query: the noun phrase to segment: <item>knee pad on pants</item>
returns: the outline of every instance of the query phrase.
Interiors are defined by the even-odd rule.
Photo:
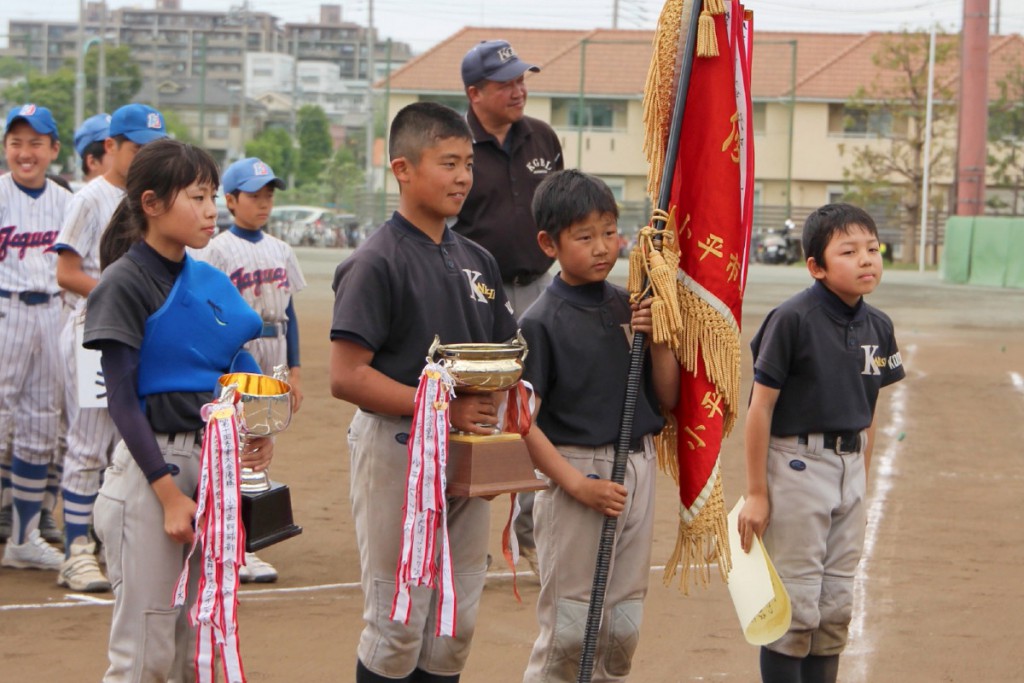
[[[792,619],[790,628],[784,636],[768,646],[769,650],[794,657],[805,658],[810,652],[812,634],[818,629],[820,621],[819,603],[821,595],[821,584],[816,580],[804,580],[782,579],[790,597],[792,612]]]
[[[630,673],[632,657],[638,645],[643,613],[643,599],[622,601],[607,611],[606,616],[609,620],[607,648],[604,654],[604,666],[607,673],[616,676],[626,676]]]
[[[823,581],[819,605],[820,624],[811,641],[810,654],[824,656],[841,654],[847,642],[849,625],[852,617],[853,591],[854,579],[825,576]]]

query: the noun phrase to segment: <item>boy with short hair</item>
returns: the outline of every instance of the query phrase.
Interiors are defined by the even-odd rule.
[[[264,320],[262,335],[245,345],[265,374],[272,375],[275,367],[287,364],[293,408],[297,413],[302,401],[298,325],[292,297],[307,285],[294,252],[288,244],[262,230],[273,208],[275,189],[284,189],[285,183],[260,159],[253,157],[237,161],[228,167],[220,180],[227,207],[234,218],[234,225],[215,237],[206,248],[189,252],[198,260],[206,261],[229,276],[245,300]],[[271,564],[247,551],[239,575],[242,582],[270,583],[278,579],[278,572]]]
[[[89,533],[94,504],[99,491],[101,474],[108,465],[120,437],[106,407],[80,407],[77,368],[83,353],[99,353],[82,349],[76,344],[77,329],[84,325],[86,298],[98,283],[100,272],[99,244],[111,218],[123,199],[130,164],[141,147],[151,141],[167,137],[163,116],[155,109],[141,103],[119,107],[109,119],[103,144],[107,171],[80,190],[71,201],[54,249],[57,253],[56,281],[65,290],[64,303],[71,311],[61,331],[61,347],[67,372],[64,396],[68,420],[67,445],[61,482],[64,523],[64,558],[57,581],[58,585],[82,592],[107,592],[112,587],[100,568],[96,555],[96,546]]]
[[[536,423],[525,439],[535,465],[545,474],[551,487],[536,494],[534,517],[541,585],[537,609],[540,628],[523,680],[527,682],[576,682],[604,516],[618,517],[593,680],[624,681],[629,674],[648,585],[653,532],[656,461],[651,437],[665,425],[658,408],[673,409],[678,398],[680,369],[671,348],[661,344],[651,345],[636,409],[624,485],[610,482],[629,371],[633,332],[652,333],[650,299],[631,306],[629,292],[606,281],[618,255],[617,204],[605,182],[573,169],[550,174],[539,186],[533,200],[533,212],[539,229],[538,242],[545,254],[558,260],[561,271],[519,321],[530,349],[523,377],[533,384],[538,405]]]
[[[399,210],[338,266],[333,285],[336,295],[331,333],[331,394],[359,406],[348,433],[351,462],[351,498],[361,564],[365,625],[358,648],[356,682],[403,681],[410,683],[456,683],[467,659],[484,582],[490,507],[482,498],[449,498],[447,517],[457,601],[455,637],[438,637],[431,603],[437,592],[427,587],[412,587],[411,614],[406,624],[389,619],[401,546],[408,457],[407,445],[418,382],[430,344],[437,334],[442,343],[503,342],[515,336],[516,325],[502,288],[500,273],[494,258],[482,248],[445,227],[447,218],[457,215],[472,184],[473,141],[465,120],[450,108],[424,101],[402,108],[392,123],[389,149],[392,171],[400,186]],[[493,395],[458,395],[450,404],[451,426],[466,432],[486,435],[493,432],[476,424],[493,422],[497,411]]]
[[[889,317],[863,300],[881,281],[882,262],[876,225],[868,212],[848,204],[829,204],[814,211],[804,222],[803,247],[814,284],[771,311],[751,342],[754,361],[754,380],[746,424],[747,497],[738,522],[743,551],[749,551],[754,535],[761,537],[790,596],[792,605],[792,626],[782,638],[761,649],[760,664],[763,683],[835,683],[841,651],[845,648],[852,609],[854,576],[863,548],[866,519],[866,482],[875,434],[874,416],[878,390],[906,376]]]
[[[63,556],[42,539],[38,528],[49,466],[57,450],[59,424],[61,368],[57,340],[61,319],[61,301],[54,273],[55,257],[52,250],[71,194],[47,178],[47,169],[56,160],[60,147],[58,129],[49,109],[31,103],[12,108],[7,117],[3,140],[9,173],[0,178],[0,375],[0,517],[0,536],[9,536],[0,564],[7,567],[58,570]]]
[[[106,155],[106,147],[105,142],[109,135],[110,114],[102,113],[87,118],[75,132],[74,139],[74,147],[79,157],[83,176],[83,181],[87,183],[96,178],[101,176],[109,170],[110,159]]]

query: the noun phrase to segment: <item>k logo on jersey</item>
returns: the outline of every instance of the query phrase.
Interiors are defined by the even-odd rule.
[[[486,283],[481,281],[482,274],[478,271],[462,269],[467,278],[470,290],[471,298],[480,303],[487,304],[497,296],[495,289],[486,285]]]
[[[885,357],[876,358],[875,355],[878,349],[878,345],[861,345],[864,355],[864,366],[861,374],[864,375],[876,376],[881,374],[881,368],[888,368],[892,370],[901,366],[902,362],[901,355],[897,352],[887,358]]]

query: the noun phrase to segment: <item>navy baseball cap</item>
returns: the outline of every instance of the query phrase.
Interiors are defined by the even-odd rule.
[[[74,135],[74,147],[79,156],[82,157],[86,148],[92,143],[104,141],[109,135],[109,129],[111,118],[110,114],[102,113],[93,116],[85,120]]]
[[[501,40],[481,41],[470,49],[463,58],[461,69],[464,86],[468,87],[484,80],[499,82],[506,82],[516,79],[527,71],[540,72],[540,67],[525,62],[519,59],[515,51],[507,41]]]
[[[57,125],[50,110],[45,107],[29,103],[14,108],[8,113],[6,121],[6,130],[10,130],[11,126],[20,119],[28,123],[34,131],[42,135],[49,135],[54,140],[58,140]]]
[[[109,137],[114,137],[120,135],[137,144],[144,145],[155,140],[168,137],[163,117],[158,110],[143,104],[129,104],[121,107],[115,111],[111,117],[109,128]]]
[[[285,189],[285,182],[274,175],[273,170],[264,162],[255,156],[239,160],[230,165],[221,176],[222,191],[226,194],[241,191],[252,193],[256,192],[268,184],[272,184],[276,189]]]

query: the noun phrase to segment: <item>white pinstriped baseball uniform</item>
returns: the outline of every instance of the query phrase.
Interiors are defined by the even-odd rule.
[[[68,420],[67,444],[62,481],[62,489],[85,496],[93,496],[98,492],[101,472],[107,465],[119,436],[106,408],[80,408],[78,404],[76,326],[84,324],[85,299],[69,291],[65,291],[65,301],[73,307],[63,327],[60,342],[66,368],[65,401]],[[69,249],[81,257],[81,266],[84,273],[98,280],[100,275],[99,248],[100,237],[106,229],[111,217],[124,196],[124,190],[113,185],[103,177],[98,177],[81,189],[71,201],[61,231],[57,238],[57,251]],[[88,524],[91,520],[91,509],[73,510],[74,505],[65,498],[65,516],[79,514],[79,523]]]
[[[228,229],[215,237],[206,248],[189,252],[197,259],[205,261],[228,275],[246,301],[262,318],[267,325],[276,325],[276,334],[264,336],[249,342],[244,346],[253,356],[265,374],[272,374],[273,368],[286,362],[287,350],[285,334],[287,319],[286,310],[293,295],[305,288],[306,283],[293,250],[288,244],[266,233],[256,242],[241,238]]]
[[[35,465],[47,464],[53,459],[57,444],[61,398],[60,382],[62,373],[58,343],[61,305],[55,274],[56,256],[52,249],[72,194],[47,179],[42,193],[35,199],[16,186],[11,173],[0,177],[0,423],[6,431],[0,439],[0,462],[8,466],[14,453],[25,462]]]

